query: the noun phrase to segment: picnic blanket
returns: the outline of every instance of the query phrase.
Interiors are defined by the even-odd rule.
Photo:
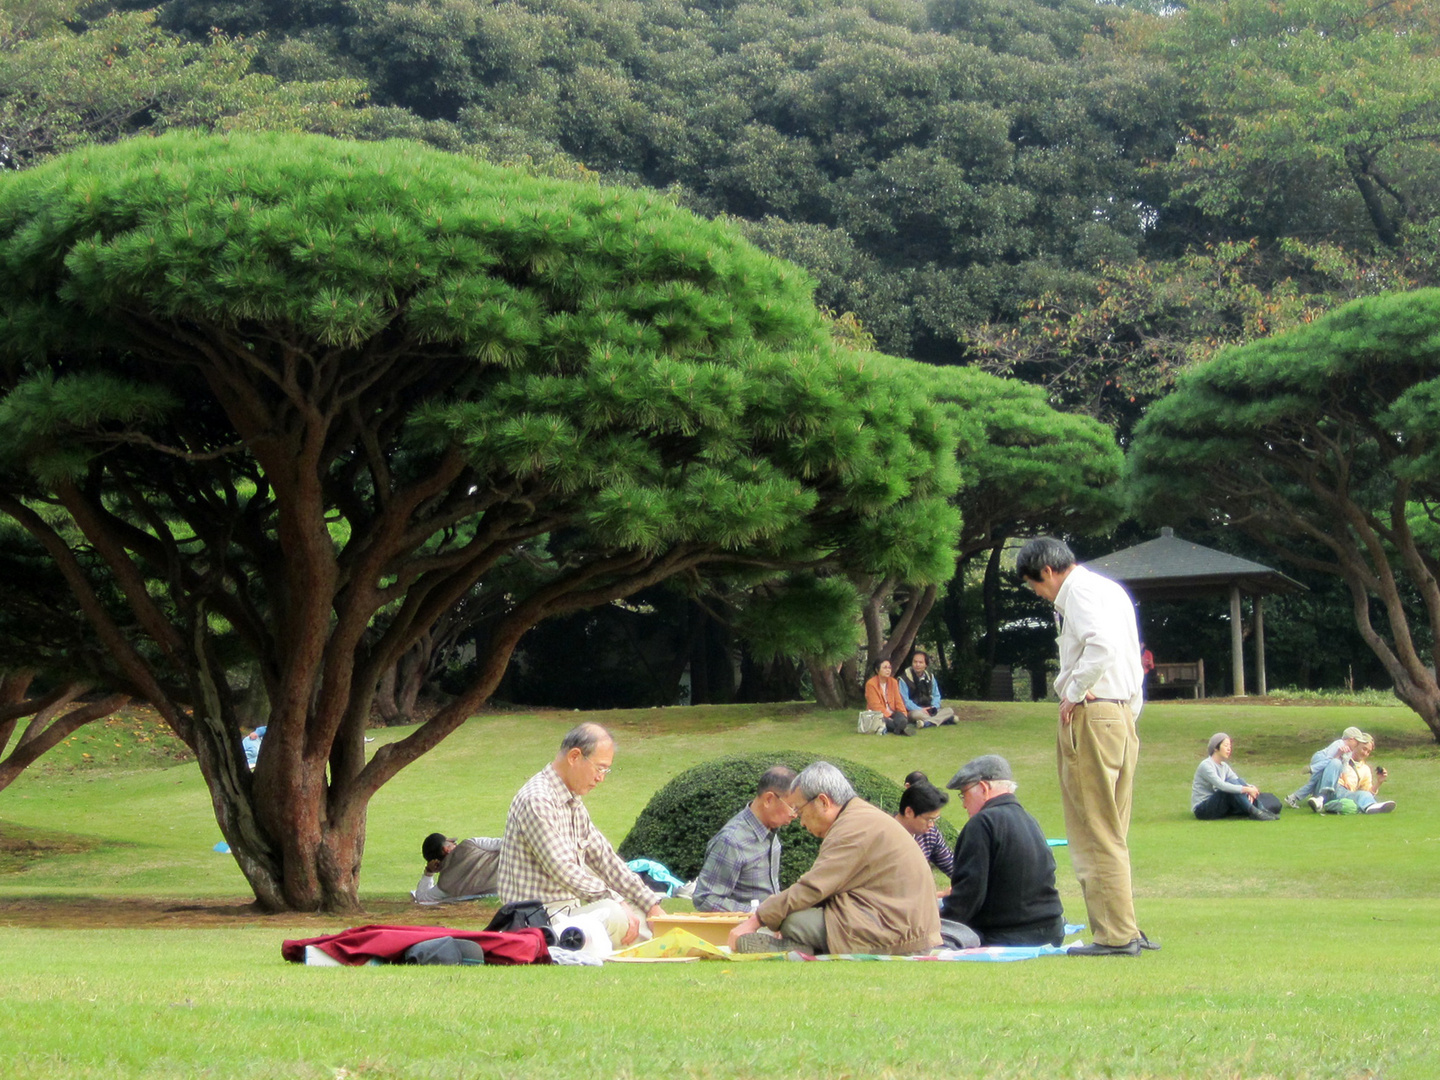
[[[385,962],[398,962],[409,947],[419,942],[441,937],[449,937],[477,942],[484,951],[486,963],[502,965],[548,963],[550,959],[542,930],[538,928],[509,931],[464,930],[425,926],[402,926],[373,924],[307,939],[287,940],[282,943],[282,955],[287,961],[304,963],[306,946],[314,946],[344,965],[363,965],[375,959]]]
[[[994,946],[960,950],[936,950],[928,954],[899,956],[871,954],[826,954],[814,955],[798,951],[786,953],[731,953],[728,949],[712,944],[685,930],[675,929],[649,941],[639,943],[614,953],[610,959],[625,960],[638,959],[680,959],[687,958],[736,962],[787,960],[798,961],[942,961],[1009,962],[1066,954],[1066,947],[1049,945],[1029,946]]]

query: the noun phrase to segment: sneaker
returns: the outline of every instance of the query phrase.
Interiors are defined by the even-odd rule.
[[[1367,814],[1376,814],[1389,813],[1393,811],[1396,805],[1394,801],[1385,801],[1371,804],[1364,812]]]
[[[1318,795],[1305,800],[1307,804],[1313,812],[1318,813],[1323,812],[1324,808],[1324,800]]]
[[[957,722],[955,716],[951,716],[940,722],[940,726],[946,726],[955,725]]]
[[[1286,806],[1292,809],[1298,809],[1300,805],[1300,801],[1295,794],[1291,794],[1283,800],[1285,805]]]

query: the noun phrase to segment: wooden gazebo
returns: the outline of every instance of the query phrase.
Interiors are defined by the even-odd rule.
[[[1259,695],[1267,694],[1265,666],[1263,596],[1304,591],[1307,587],[1280,572],[1258,563],[1180,539],[1167,527],[1161,529],[1160,537],[1085,563],[1088,568],[1125,586],[1137,601],[1195,599],[1228,594],[1230,605],[1233,688],[1235,696],[1246,695],[1244,668],[1241,594],[1251,595],[1253,606],[1253,631]]]

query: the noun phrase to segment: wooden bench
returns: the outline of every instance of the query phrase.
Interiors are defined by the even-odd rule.
[[[1203,659],[1191,662],[1167,663],[1156,663],[1147,677],[1147,696],[1154,696],[1157,691],[1190,690],[1193,697],[1199,699],[1205,697],[1205,683],[1204,664]]]

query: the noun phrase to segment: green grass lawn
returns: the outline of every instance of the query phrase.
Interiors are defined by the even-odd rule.
[[[219,837],[196,767],[149,750],[135,758],[118,730],[104,762],[77,742],[0,795],[0,832],[66,840],[62,849],[0,864],[0,1037],[8,1076],[217,1077],[757,1077],[1440,1077],[1440,813],[1440,749],[1402,708],[1185,703],[1146,707],[1131,840],[1140,923],[1165,949],[1136,960],[1047,959],[1015,964],[692,964],[570,969],[307,969],[280,960],[280,940],[342,928],[346,921],[236,913],[200,924],[84,928],[84,919],[35,920],[33,911],[120,910],[123,900],[240,902],[249,897],[233,861],[210,850]],[[972,705],[977,721],[907,739],[854,736],[852,717],[790,705],[587,713],[612,727],[620,743],[615,772],[586,800],[599,826],[618,842],[652,793],[676,772],[708,758],[742,750],[795,748],[847,757],[898,778],[918,767],[940,782],[975,753],[1001,752],[1013,762],[1023,801],[1051,836],[1063,835],[1053,761],[1053,705]],[[410,917],[400,903],[420,873],[419,841],[429,831],[498,836],[513,791],[546,761],[576,714],[480,716],[382,791],[372,803],[361,897],[390,922]],[[1187,812],[1190,778],[1210,733],[1225,729],[1236,739],[1235,768],[1249,780],[1283,796],[1300,783],[1310,752],[1353,722],[1375,733],[1399,811],[1389,816],[1336,818],[1287,811],[1278,823],[1195,822]],[[1071,921],[1085,916],[1063,847],[1059,881]],[[483,925],[489,911],[445,911],[453,925]],[[961,826],[958,800],[946,812]]]

